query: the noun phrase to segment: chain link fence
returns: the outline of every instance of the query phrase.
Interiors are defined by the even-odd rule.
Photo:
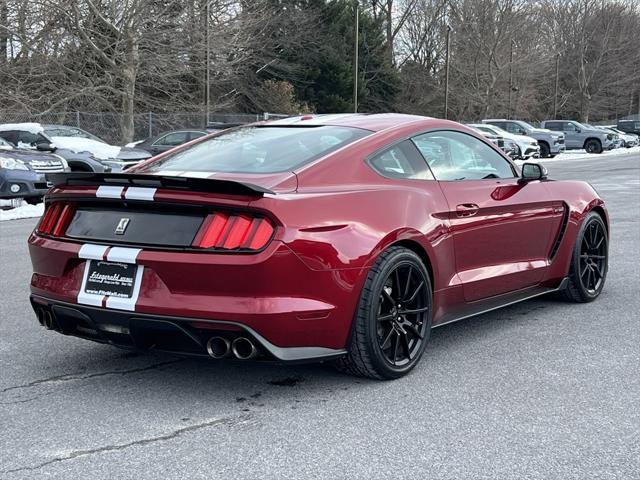
[[[124,116],[122,114],[106,112],[58,112],[42,114],[32,114],[21,112],[8,112],[0,111],[0,124],[30,122],[74,126],[92,133],[110,144],[119,145],[125,143],[121,130]],[[207,123],[206,113],[200,112],[164,113],[149,112],[134,114],[134,140],[140,140],[157,135],[165,131],[188,128],[204,128]],[[264,112],[257,114],[235,113],[209,113],[208,122],[241,123],[247,123],[270,119],[285,118],[291,115]]]

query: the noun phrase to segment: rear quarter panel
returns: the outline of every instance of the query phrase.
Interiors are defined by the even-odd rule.
[[[435,289],[449,284],[455,273],[453,267],[453,243],[448,241],[449,233],[447,217],[448,208],[437,181],[407,181],[408,185],[403,188],[396,185],[377,185],[366,189],[318,192],[287,195],[279,195],[274,198],[265,198],[251,205],[271,210],[284,225],[281,238],[311,269],[319,270],[361,269],[370,267],[385,248],[399,241],[411,241],[419,244],[432,261]]]

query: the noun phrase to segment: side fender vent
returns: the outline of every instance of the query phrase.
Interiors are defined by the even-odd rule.
[[[567,204],[563,202],[563,207],[564,211],[562,221],[562,223],[558,232],[556,240],[552,249],[549,256],[549,260],[552,261],[556,255],[560,247],[562,241],[565,235],[568,223],[569,215],[569,208]]]

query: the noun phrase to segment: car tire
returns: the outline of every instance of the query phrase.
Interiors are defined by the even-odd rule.
[[[388,249],[381,254],[369,272],[363,288],[353,323],[347,355],[335,361],[334,366],[339,370],[348,374],[382,380],[399,378],[413,369],[423,355],[430,333],[432,317],[432,289],[429,274],[423,262],[415,252],[407,248],[396,246]]]
[[[549,145],[545,142],[539,142],[540,150],[540,157],[542,158],[546,158],[550,157],[550,149]]]
[[[527,159],[523,156],[521,148],[517,145],[516,146],[516,150],[514,154],[514,159],[518,159],[525,160]]]
[[[574,302],[583,303],[594,301],[600,294],[605,283],[608,267],[608,233],[604,222],[599,214],[591,211],[584,220],[578,233],[573,251],[567,286],[561,293],[564,299]]]
[[[584,147],[584,148],[587,153],[594,153],[599,154],[603,151],[601,142],[599,140],[595,139],[591,139],[587,141],[586,140]]]

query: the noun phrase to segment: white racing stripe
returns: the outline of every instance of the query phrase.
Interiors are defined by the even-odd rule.
[[[91,294],[85,292],[85,288],[89,270],[90,261],[86,261],[85,266],[83,277],[81,284],[80,290],[77,297],[77,302],[80,304],[96,306],[101,307],[102,305],[103,295]],[[102,259],[102,257],[99,258]]]
[[[79,258],[88,259],[103,260],[104,254],[108,248],[107,246],[98,245],[90,244],[83,244],[80,249],[78,253]]]
[[[118,186],[99,186],[96,192],[96,197],[103,198],[121,198],[122,190],[123,192],[124,187]]]
[[[134,264],[136,263],[136,259],[138,255],[141,251],[141,249],[136,249],[120,247],[112,247],[107,254],[107,260],[112,262],[116,262]]]
[[[134,289],[131,298],[115,297],[111,296],[107,297],[106,303],[106,307],[123,310],[135,311],[135,306],[139,296],[144,268],[143,266],[138,266],[134,283]]]
[[[128,187],[125,192],[125,199],[132,200],[138,200],[153,201],[157,188],[135,187]]]

